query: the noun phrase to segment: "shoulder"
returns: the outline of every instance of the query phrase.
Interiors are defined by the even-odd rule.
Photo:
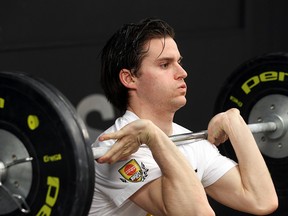
[[[132,112],[130,111],[126,111],[124,115],[120,117],[119,117],[115,120],[114,124],[100,134],[96,139],[91,145],[92,147],[105,146],[110,146],[114,144],[115,140],[109,140],[102,142],[98,142],[98,139],[102,134],[114,132],[119,130],[123,127],[131,122],[136,120],[140,118]]]
[[[104,133],[117,131],[121,129],[123,127],[131,122],[135,121],[136,120],[140,118],[135,114],[132,112],[127,110],[124,115],[116,119],[114,125],[113,125],[105,131],[104,132]]]

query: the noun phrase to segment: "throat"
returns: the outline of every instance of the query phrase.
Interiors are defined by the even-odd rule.
[[[150,120],[157,126],[166,134],[169,136],[172,135],[173,129],[172,130],[172,125],[174,117],[175,112],[159,111],[155,109],[155,106],[152,111],[147,107],[142,107],[142,108],[139,106],[135,107],[128,107],[128,110],[134,113],[141,119],[146,119]]]

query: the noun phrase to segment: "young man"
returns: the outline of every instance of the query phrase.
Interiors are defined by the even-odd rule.
[[[125,25],[116,32],[107,43],[102,52],[102,59],[101,82],[108,100],[123,113],[123,117],[118,118],[113,126],[103,133],[93,145],[98,146],[111,146],[110,150],[95,162],[96,182],[93,201],[90,211],[90,215],[112,216],[179,215],[183,216],[200,215],[216,215],[207,200],[206,193],[219,202],[232,208],[257,215],[264,215],[272,212],[278,207],[278,199],[268,170],[251,132],[240,115],[238,109],[231,109],[212,118],[208,126],[208,140],[200,140],[183,145],[175,145],[167,136],[189,132],[190,131],[173,122],[173,118],[176,111],[186,104],[185,96],[187,88],[184,80],[187,76],[187,72],[181,66],[182,57],[175,42],[173,29],[164,21],[155,19],[147,19],[135,24]],[[226,141],[229,137],[236,153],[239,164],[219,154],[216,146]]]

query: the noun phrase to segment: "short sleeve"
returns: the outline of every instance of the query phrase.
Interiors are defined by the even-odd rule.
[[[96,187],[112,200],[118,207],[122,204],[132,195],[144,185],[161,176],[161,172],[157,164],[153,158],[151,152],[148,148],[141,148],[127,160],[125,161],[118,162],[112,165],[106,164],[96,164],[97,173],[96,180]]]
[[[203,186],[206,187],[214,183],[215,182],[220,178],[227,172],[232,168],[236,166],[237,164],[236,162],[225,156],[221,155],[218,149],[215,145],[211,144],[206,146],[206,160],[202,181]]]

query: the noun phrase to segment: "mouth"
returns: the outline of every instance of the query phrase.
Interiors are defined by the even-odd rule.
[[[181,89],[187,89],[187,87],[185,83],[184,83],[178,87]]]
[[[185,83],[184,83],[180,85],[178,89],[179,89],[180,93],[180,94],[185,96],[187,91],[187,87]]]

